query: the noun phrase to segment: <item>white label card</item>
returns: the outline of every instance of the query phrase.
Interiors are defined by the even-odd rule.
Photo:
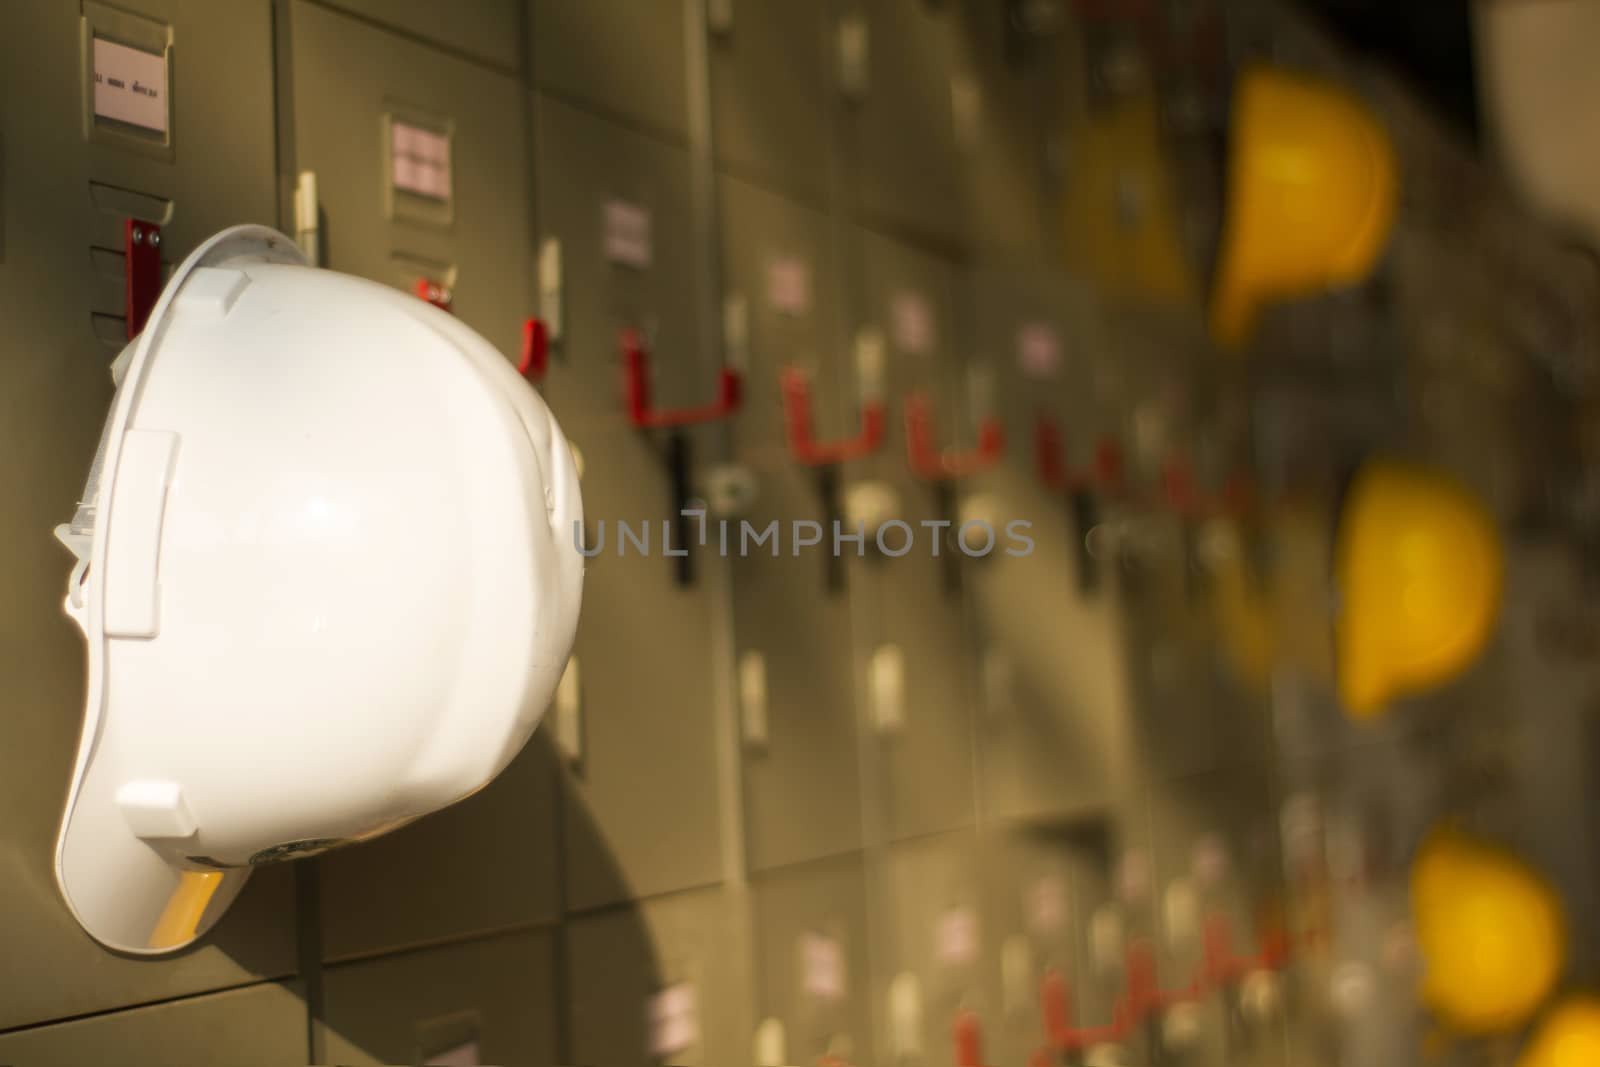
[[[451,146],[448,134],[394,119],[391,126],[392,181],[397,190],[448,204],[452,193],[451,170]]]
[[[769,262],[767,270],[768,299],[772,308],[781,313],[798,316],[806,314],[811,308],[812,298],[810,265],[803,259],[792,256],[780,256]]]
[[[97,37],[93,43],[94,81],[94,112],[96,116],[126,123],[163,134],[169,131],[166,57]]]
[[[700,1038],[696,992],[692,984],[685,982],[668,987],[649,999],[647,1006],[649,1037],[649,1052],[657,1058],[679,1054],[696,1044]]]
[[[963,965],[975,961],[979,952],[979,931],[977,914],[970,908],[950,908],[939,917],[936,933],[936,951],[939,961],[946,964]]]
[[[1053,378],[1058,372],[1061,361],[1061,346],[1059,336],[1053,327],[1044,323],[1026,323],[1019,328],[1017,334],[1017,353],[1019,369],[1030,378],[1043,379]]]
[[[818,932],[808,932],[801,935],[799,946],[802,974],[802,986],[805,993],[822,1000],[833,1001],[842,999],[846,994],[846,968],[843,949],[838,940]]]
[[[910,291],[902,291],[894,296],[891,305],[891,329],[895,345],[903,352],[914,355],[926,355],[934,348],[936,341],[935,326],[932,312],[927,301],[921,294]]]
[[[652,221],[650,212],[644,207],[624,201],[607,201],[603,209],[603,246],[605,258],[610,262],[638,269],[648,269],[652,260]]]
[[[1030,889],[1027,897],[1026,908],[1032,931],[1042,934],[1051,934],[1059,931],[1066,925],[1067,895],[1064,880],[1058,875],[1043,875],[1036,880]]]

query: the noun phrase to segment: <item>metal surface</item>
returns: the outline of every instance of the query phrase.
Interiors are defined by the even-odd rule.
[[[54,880],[52,855],[84,709],[85,652],[81,637],[62,613],[62,589],[71,564],[48,534],[79,492],[112,394],[108,360],[126,343],[123,233],[129,215],[162,223],[164,255],[179,258],[203,238],[233,222],[274,222],[271,18],[267,3],[135,3],[119,9],[151,35],[174,42],[169,156],[118,140],[86,137],[83,53],[86,26],[78,5],[12,5],[2,57],[9,100],[26,89],[28,108],[8,107],[4,112],[6,259],[0,266],[0,308],[13,358],[0,371],[0,419],[9,432],[0,467],[9,502],[0,512],[0,583],[9,591],[0,622],[0,666],[11,681],[6,714],[0,717],[0,797],[8,814],[0,858],[0,912],[6,916],[6,950],[0,965],[0,1030],[293,974],[294,914],[289,871],[263,871],[205,946],[170,962],[144,963],[107,954],[86,937],[64,907]]]
[[[519,0],[488,0],[478,3],[441,3],[436,0],[325,0],[329,5],[454,51],[464,52],[485,63],[511,72],[520,71],[524,67],[522,41],[523,14]]]
[[[621,122],[682,140],[688,133],[687,66],[683,44],[692,5],[682,0],[664,0],[644,5],[627,0],[588,0],[578,5],[559,0],[528,0],[530,48],[536,85]]]

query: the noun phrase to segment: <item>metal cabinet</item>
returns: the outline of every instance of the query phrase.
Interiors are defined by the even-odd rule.
[[[549,726],[544,724],[521,753],[493,783],[466,800],[373,841],[330,852],[319,859],[323,958],[334,961],[538,922],[553,922],[560,916],[557,773]]]
[[[299,983],[266,983],[0,1034],[0,1061],[20,1067],[47,1067],[110,1062],[136,1067],[200,1067],[221,1062],[245,1067],[271,1067],[307,1061],[306,1009]]]
[[[294,225],[304,243],[306,230],[315,228],[324,266],[414,291],[421,282],[449,292],[453,311],[507,355],[518,353],[524,321],[536,313],[531,274],[529,172],[521,81],[303,0],[296,0],[285,10],[289,24],[280,64],[285,218],[293,218],[303,173],[314,174],[318,209],[315,224],[303,207]]]
[[[565,419],[563,426],[581,459],[587,546],[598,554],[587,562],[583,606],[576,639],[568,703],[559,698],[552,725],[566,772],[562,843],[567,907],[582,910],[714,883],[722,877],[719,740],[712,640],[713,606],[705,577],[682,585],[662,527],[675,514],[671,483],[657,442],[617,418]],[[687,543],[673,531],[670,550],[690,552],[702,570],[710,549]],[[622,523],[650,540],[647,552],[622,539]],[[703,434],[684,439],[703,446]]]
[[[331,0],[331,5],[371,21],[389,25],[404,33],[471,56],[487,64],[510,71],[520,71],[523,66],[523,12],[520,0],[490,0],[469,4],[441,4],[420,0]]]
[[[558,337],[545,390],[555,412],[564,420],[575,413],[615,418],[623,413],[620,383],[622,330],[637,330],[648,350],[652,400],[660,408],[699,406],[711,400],[717,388],[708,327],[697,313],[695,238],[688,155],[684,149],[582,111],[541,92],[534,99],[537,153],[540,285]],[[591,10],[595,5],[558,5],[573,12]]]
[[[872,903],[874,973],[871,987],[876,1036],[875,1062],[988,1063],[986,1042],[995,1027],[997,1001],[993,950],[985,931],[980,856],[976,832],[964,831],[893,843],[877,856]]]
[[[553,1064],[561,1061],[558,1050],[556,932],[534,930],[330,967],[323,974],[322,1062],[356,1065],[418,1063],[502,1063]]]
[[[0,256],[0,307],[11,357],[0,364],[0,417],[9,434],[0,462],[8,503],[0,512],[0,583],[7,595],[0,621],[0,665],[9,681],[6,715],[0,716],[0,799],[7,814],[0,913],[5,915],[6,949],[0,957],[0,1030],[290,975],[295,971],[292,872],[262,869],[203,946],[172,960],[142,961],[112,955],[86,936],[66,909],[53,878],[54,848],[84,713],[85,648],[61,607],[70,561],[49,531],[69,515],[87,474],[112,393],[108,362],[127,339],[123,294],[124,232],[129,217],[163,225],[162,257],[174,261],[216,230],[235,223],[274,221],[271,12],[266,2],[199,3],[134,0],[111,9],[95,3],[11,5],[0,58],[11,106],[2,114],[4,249]],[[92,84],[96,40],[136,48],[138,69],[166,62],[169,108],[134,115],[166,132],[96,113]]]
[[[529,0],[529,49],[536,83],[553,94],[573,100],[596,112],[682,140],[688,129],[688,87],[687,32],[704,33],[703,25],[690,26],[690,14],[699,7],[681,0],[657,0],[643,5],[632,0],[589,0],[576,4],[561,0]]]
[[[718,159],[731,172],[812,201],[823,202],[830,192],[839,130],[845,114],[834,66],[836,26],[828,3],[798,4],[775,0],[735,0],[725,5],[730,17],[711,24],[708,56],[712,111]]]
[[[734,457],[755,476],[755,498],[741,518],[760,531],[776,521],[781,542],[777,553],[758,547],[732,554],[730,566],[743,769],[747,858],[752,870],[763,870],[860,848],[862,824],[849,614],[843,570],[831,553],[832,523],[839,507],[836,471],[807,465],[791,452],[785,435],[781,375],[792,370],[806,375],[817,441],[835,441],[856,431],[844,428],[844,410],[854,419],[861,400],[839,310],[832,221],[822,214],[746,183],[727,178],[721,185],[724,279],[729,306],[737,309],[747,384],[744,405],[734,423]],[[795,548],[795,522],[815,522],[815,548]]]
[[[850,528],[869,520],[849,514],[855,500],[881,498],[885,552],[870,543],[860,557],[847,545],[852,623],[869,745],[871,794],[864,798],[883,837],[899,839],[971,825],[975,816],[971,700],[973,667],[961,592],[963,565],[954,546],[931,523],[957,521],[956,484],[925,481],[911,474],[898,422],[909,397],[925,394],[935,407],[940,446],[958,447],[972,438],[962,353],[969,325],[962,310],[956,265],[879,235],[861,230],[856,247],[863,284],[857,322],[883,337],[892,429],[882,452],[847,467],[846,508]],[[888,527],[889,520],[904,523],[910,530]]]
[[[944,241],[963,241],[967,232],[962,170],[964,153],[957,126],[970,126],[976,93],[968,76],[957,68],[959,25],[950,5],[904,0],[864,3],[855,0],[844,7],[839,33],[846,39],[840,59],[853,111],[847,141],[857,195],[855,206],[861,217],[876,225],[903,228]]]
[[[863,1062],[870,1050],[871,1032],[867,896],[864,862],[859,854],[800,865],[756,877],[751,884],[755,970],[755,1062],[815,1063],[827,1055],[847,1062]]]
[[[666,1063],[691,1065],[741,1062],[749,1057],[750,950],[747,901],[718,888],[675,895],[570,919],[567,929],[566,973],[572,1062],[629,1064]]]

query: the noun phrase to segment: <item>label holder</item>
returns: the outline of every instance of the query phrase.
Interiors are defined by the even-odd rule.
[[[170,162],[175,158],[176,142],[173,97],[176,80],[172,28],[164,23],[115,9],[92,0],[84,0],[80,22],[80,54],[84,137],[88,142],[108,145]],[[158,130],[97,113],[95,101],[96,40],[144,53],[161,61],[165,78],[161,90],[165,95],[165,131]]]

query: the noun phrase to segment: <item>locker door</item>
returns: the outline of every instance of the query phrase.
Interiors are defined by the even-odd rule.
[[[470,798],[373,841],[331,852],[318,859],[323,926],[322,941],[324,960],[335,961],[536,922],[552,922],[560,916],[553,823],[557,802],[557,775],[549,728],[541,727],[522,752],[494,782]]]
[[[371,21],[388,25],[409,35],[453,50],[466,53],[486,64],[511,72],[523,69],[523,14],[519,0],[486,0],[471,4],[442,4],[421,0],[332,0],[331,5]]]
[[[288,173],[315,172],[320,206],[323,265],[413,291],[420,280],[451,288],[454,312],[506,354],[518,353],[522,321],[535,313],[530,273],[528,167],[520,81],[301,0],[290,6],[287,148],[293,157]]]
[[[759,530],[776,521],[784,544],[778,557],[756,546],[730,560],[744,763],[747,853],[751,869],[762,870],[857,849],[861,840],[860,789],[848,603],[842,566],[832,560],[832,522],[839,507],[837,472],[805,465],[790,452],[784,430],[780,378],[790,368],[809,375],[816,439],[834,442],[853,433],[861,397],[836,302],[837,259],[831,246],[832,222],[824,215],[732,178],[721,184],[724,276],[728,299],[745,308],[748,388],[745,406],[735,422],[735,457],[756,475],[756,497],[744,519]],[[823,543],[808,549],[792,549],[795,521],[817,522]]]
[[[523,92],[518,81],[313,4],[296,1],[289,10],[292,115],[287,117],[297,169],[316,172],[325,266],[410,290],[421,277],[454,287],[454,312],[506,352],[516,352],[522,317],[533,313],[527,249],[528,174],[522,121]],[[554,780],[550,761],[533,752],[467,806],[419,822],[396,837],[329,858],[324,943],[331,957],[405,945],[509,922],[546,918],[556,913]],[[368,902],[372,887],[400,879],[412,889],[373,908]],[[479,846],[472,868],[494,867],[501,877],[475,877],[456,860],[470,844]],[[495,816],[507,817],[515,833],[489,825]],[[454,901],[448,910],[437,907],[438,898]]]
[[[821,201],[829,194],[830,166],[843,109],[832,67],[834,23],[828,3],[799,4],[773,0],[733,0],[729,23],[712,27],[709,54],[714,128],[719,160],[729,171],[812,201]]]
[[[977,351],[985,355],[1010,447],[1001,463],[971,480],[966,490],[969,507],[991,516],[996,525],[1016,520],[1031,522],[1032,551],[1023,557],[997,553],[972,565],[969,602],[976,645],[981,788],[986,812],[997,819],[1104,812],[1126,730],[1127,698],[1121,670],[1124,656],[1115,609],[1115,563],[1090,558],[1086,548],[1090,525],[1107,517],[1101,494],[1089,488],[1074,492],[1041,476],[1036,445],[1041,421],[1054,429],[1059,460],[1072,475],[1093,463],[1096,433],[1079,415],[1091,413],[1095,350],[1076,319],[1076,294],[1063,281],[1042,272],[986,266],[973,271]]]
[[[649,347],[653,403],[667,409],[709,403],[716,386],[707,325],[697,322],[689,159],[686,150],[581,111],[542,93],[534,98],[539,179],[537,187],[542,288],[556,283],[560,336],[545,392],[559,418],[578,413],[615,419],[622,413],[620,335],[624,327],[641,331]],[[572,11],[592,9],[587,5],[569,6]]]
[[[576,4],[560,0],[529,0],[530,53],[536,84],[558,96],[576,101],[592,111],[681,140],[688,135],[688,78],[686,48],[690,5],[681,0],[657,0],[646,5],[629,0],[589,0]]]
[[[299,983],[266,983],[70,1021],[0,1034],[0,1061],[22,1066],[113,1062],[130,1067],[170,1067],[174,1064],[228,1063],[248,1067],[273,1067],[306,1061],[306,1011]]]
[[[49,531],[70,516],[86,477],[112,394],[108,363],[127,341],[123,272],[124,228],[128,218],[163,224],[162,258],[173,262],[214,231],[238,222],[274,222],[271,11],[263,2],[190,3],[135,0],[112,9],[95,4],[11,4],[0,50],[8,102],[0,117],[4,248],[0,250],[0,309],[10,355],[0,363],[0,419],[10,432],[0,463],[8,503],[0,511],[0,586],[6,590],[6,610],[0,617],[0,666],[10,681],[6,713],[0,716],[0,801],[8,815],[0,904],[9,941],[0,958],[0,1030],[290,975],[294,972],[292,871],[261,870],[204,946],[169,961],[135,961],[107,953],[85,935],[62,902],[53,877],[54,849],[84,713],[85,646],[61,607],[70,561]],[[167,125],[166,134],[94,112],[94,43],[97,38],[137,50],[135,67],[167,61],[172,107],[140,121]],[[103,75],[120,73],[130,57],[113,49]]]
[[[920,0],[887,0],[881,3],[851,2],[845,12],[846,25],[866,27],[866,83],[855,104],[850,141],[859,196],[856,208],[866,220],[881,226],[906,228],[943,241],[961,241],[966,235],[962,174],[962,151],[957,144],[956,110],[965,91],[957,74],[957,25],[949,6]]]
[[[824,1056],[836,1056],[847,1062],[864,1062],[870,1052],[871,1030],[867,900],[863,862],[859,856],[846,856],[761,875],[753,883],[756,1011],[758,1026],[771,1026],[770,1019],[780,1024],[787,1063],[817,1063]]]
[[[558,1062],[556,1012],[557,994],[554,931],[534,930],[330,967],[324,972],[324,1062],[352,1065],[418,1063],[485,1063],[550,1064]]]
[[[680,894],[569,919],[566,961],[573,1062],[588,1064],[661,1063],[707,1065],[741,1062],[748,1058],[750,963],[746,903],[719,889]]]
[[[858,239],[863,282],[862,324],[875,328],[886,340],[891,419],[887,445],[879,455],[851,466],[849,494],[865,481],[889,488],[896,517],[916,536],[910,550],[894,559],[868,546],[866,558],[848,557],[859,677],[866,679],[866,720],[871,730],[884,833],[893,840],[970,825],[974,817],[970,644],[959,587],[961,565],[949,543],[940,543],[938,559],[933,554],[936,531],[923,523],[955,522],[957,485],[925,482],[909,472],[901,423],[906,397],[922,389],[935,400],[938,432],[953,446],[972,439],[960,361],[963,323],[958,310],[958,273],[953,264],[865,230]],[[904,530],[886,530],[885,544],[898,552]]]
[[[997,1021],[992,948],[986,939],[977,834],[964,831],[890,844],[879,860],[883,867],[875,907],[873,995],[877,1036],[877,1062],[958,1063],[962,1014],[967,1012],[979,1047],[992,1040]],[[984,1046],[985,1062],[996,1062]]]

